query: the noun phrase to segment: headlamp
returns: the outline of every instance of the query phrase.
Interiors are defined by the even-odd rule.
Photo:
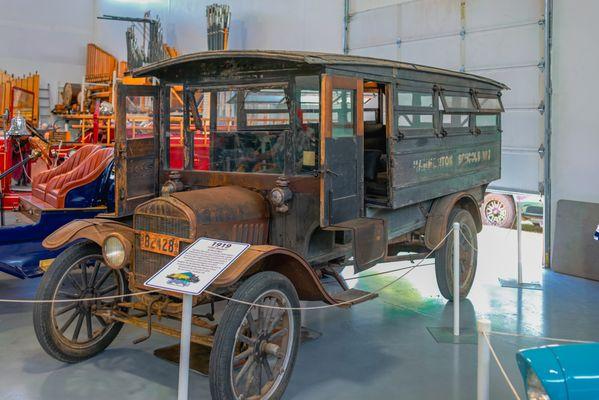
[[[116,269],[122,268],[127,262],[129,250],[131,246],[125,238],[118,234],[111,234],[104,240],[102,248],[103,256],[105,261],[109,267]]]
[[[526,388],[527,392],[527,396],[529,400],[550,400],[549,396],[546,392],[541,382],[535,372],[529,367],[527,371]]]

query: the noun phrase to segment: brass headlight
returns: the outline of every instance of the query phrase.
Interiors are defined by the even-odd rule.
[[[118,233],[114,233],[106,237],[103,243],[102,248],[103,257],[108,266],[115,269],[119,269],[123,267],[127,264],[131,247],[131,245],[128,240]]]

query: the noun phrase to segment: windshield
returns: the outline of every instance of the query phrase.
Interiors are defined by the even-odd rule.
[[[245,172],[282,173],[284,169],[285,157],[285,141],[290,128],[290,100],[286,85],[250,88],[224,89],[186,89],[178,96],[187,107],[179,107],[171,101],[169,144],[169,169],[183,169],[186,161],[184,142],[186,127],[194,141],[192,170],[201,170],[231,172]]]

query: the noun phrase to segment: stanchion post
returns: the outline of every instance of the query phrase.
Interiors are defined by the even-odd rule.
[[[454,336],[459,336],[460,332],[460,253],[460,224],[456,221],[453,225],[453,332]]]
[[[490,352],[484,336],[490,332],[491,325],[489,320],[485,319],[480,319],[477,321],[478,341],[477,364],[477,400],[489,400],[489,380]]]
[[[523,284],[522,273],[522,208],[520,202],[516,202],[517,214],[517,258],[518,256],[517,264],[518,268],[517,275],[517,282],[519,286]]]
[[[193,296],[188,294],[183,294],[183,304],[181,328],[180,348],[179,369],[178,396],[178,400],[188,400],[189,372],[190,345],[191,333],[192,302]]]

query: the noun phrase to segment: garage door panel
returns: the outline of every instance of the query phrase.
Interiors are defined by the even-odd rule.
[[[543,118],[537,110],[514,110],[506,112],[502,116],[502,141],[504,146],[530,149],[534,151],[540,146],[540,132],[542,132]]]
[[[515,107],[529,107],[534,108],[538,107],[540,100],[540,88],[541,78],[539,74],[539,69],[536,67],[515,68],[491,70],[479,71],[474,70],[473,73],[493,79],[506,84],[510,87],[510,90],[504,91],[502,100],[506,108]]]
[[[372,12],[376,12],[382,8],[387,8],[390,6],[395,6],[401,3],[413,0],[350,0],[350,12],[353,13]]]
[[[374,47],[366,47],[358,49],[353,50],[351,54],[362,56],[373,57],[377,58],[390,59],[397,59],[398,49],[396,43],[391,45],[387,45]]]
[[[351,18],[351,27],[349,31],[349,41],[351,49],[358,49],[367,46],[377,45],[385,43],[395,43],[399,34],[398,31],[398,6],[386,7],[383,9],[357,14]]]
[[[501,179],[492,183],[489,187],[498,188],[516,191],[537,192],[538,188],[539,177],[538,173],[539,169],[539,164],[538,157],[535,153],[505,149],[502,153],[502,158]]]
[[[467,12],[466,25],[468,29],[477,29],[489,27],[491,20],[493,25],[507,25],[537,20],[542,17],[544,10],[543,0],[469,0],[467,8]]]
[[[400,57],[402,61],[428,65],[433,65],[437,67],[446,68],[455,70],[459,69],[460,63],[459,51],[460,47],[460,41],[459,37],[447,37],[431,40],[425,40],[414,42],[402,43],[400,49]]]
[[[455,1],[439,0],[421,0],[407,3],[401,4],[399,11],[399,36],[407,38],[437,36],[450,33],[457,34],[460,30],[460,9],[459,2]]]
[[[543,27],[537,23],[543,17],[544,7],[543,0],[470,0],[466,2],[441,0],[409,0],[392,4],[391,0],[354,0],[351,5],[361,10],[385,4],[384,8],[367,11],[368,17],[359,13],[350,21],[350,47],[352,54],[356,54],[393,59],[455,70],[463,68],[468,72],[490,78],[508,85],[512,90],[504,91],[502,99],[506,110],[502,117],[502,179],[491,186],[518,191],[537,192],[543,171],[542,162],[537,151],[543,139],[544,119],[537,109],[543,97],[543,72],[537,65],[543,58]],[[459,34],[465,28],[464,40]]]
[[[469,33],[465,36],[466,62],[467,68],[472,68],[494,66],[536,65],[542,57],[542,53],[539,28],[537,25],[527,25],[513,28]]]

